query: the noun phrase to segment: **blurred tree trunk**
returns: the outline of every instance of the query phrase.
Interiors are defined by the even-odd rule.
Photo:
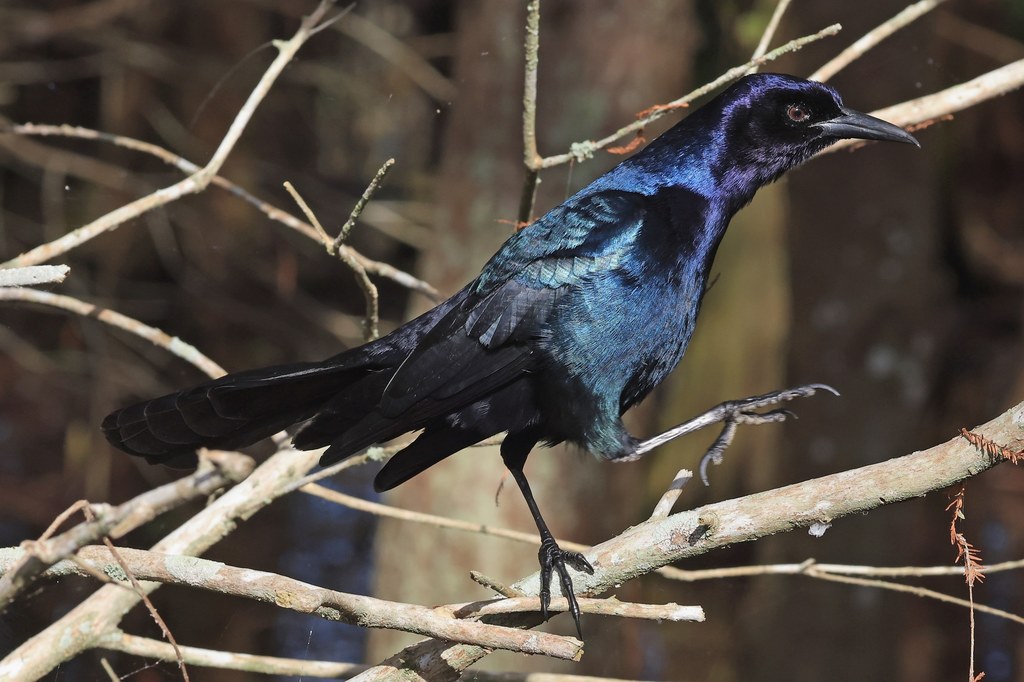
[[[840,152],[811,162],[810,167],[790,174],[787,186],[793,204],[789,222],[789,259],[793,287],[793,323],[790,335],[788,384],[816,381],[832,384],[843,394],[840,398],[816,398],[798,405],[801,422],[788,424],[784,446],[770,460],[776,485],[853,468],[920,448],[930,442],[922,431],[927,417],[925,408],[936,372],[936,349],[948,287],[938,269],[939,236],[929,192],[929,153],[897,145],[873,145],[854,153]],[[793,578],[759,579],[748,595],[737,620],[739,648],[744,652],[738,678],[746,680],[933,680],[943,677],[926,662],[933,649],[917,647],[921,637],[901,637],[902,633],[926,631],[927,625],[909,613],[907,600],[875,590],[828,585]],[[941,521],[930,528],[934,535],[924,538],[915,525],[924,507],[905,505],[839,524],[818,541],[801,532],[755,543],[757,563],[798,562],[806,558],[857,564],[899,565],[913,562],[911,551],[921,543],[943,543]],[[909,45],[927,41],[926,33],[917,25],[895,46],[891,42],[840,74],[834,83],[852,108],[866,110],[913,96],[914,80],[926,81],[927,75],[903,71],[898,78],[876,78],[881,72],[891,73]],[[893,13],[886,2],[857,12],[844,11],[839,2],[803,6],[786,27],[787,35],[801,35],[829,22],[842,20],[844,43],[848,43]],[[824,56],[821,50],[802,51],[796,57],[796,73],[809,73],[838,47],[830,44]],[[934,655],[931,666],[942,666],[942,660]]]
[[[420,275],[448,294],[471,279],[513,228],[524,175],[522,163],[522,107],[524,4],[491,0],[459,4],[453,76],[461,92],[448,113],[436,202],[438,209],[436,243],[423,257]],[[542,6],[538,115],[539,144],[542,155],[564,151],[571,142],[599,136],[631,120],[635,112],[675,96],[690,80],[690,64],[695,47],[689,2],[648,2],[637,12],[637,4],[619,0],[584,3],[547,3]],[[537,569],[535,550],[524,545],[385,521],[378,532],[376,572],[379,596],[428,604],[489,596],[486,590],[472,586],[467,572],[474,568],[506,583]],[[556,536],[595,542],[637,521],[642,513],[629,511],[644,502],[641,467],[601,465],[581,453],[561,450],[535,452],[526,468],[539,502]],[[505,473],[496,448],[477,448],[452,458],[390,493],[389,501],[399,506],[532,531],[536,530],[513,482],[508,478],[496,508],[493,497]],[[577,167],[562,167],[543,174],[534,215],[540,215],[620,159],[601,151],[595,159]],[[617,645],[613,662],[600,655],[606,630],[624,636],[612,619],[585,620],[589,653],[583,666],[599,665],[604,674],[643,670],[643,652],[625,656]],[[372,661],[392,652],[406,639],[389,632],[373,636],[369,656]],[[498,666],[555,668],[553,661],[493,658]],[[569,633],[572,623],[562,615],[554,626]]]

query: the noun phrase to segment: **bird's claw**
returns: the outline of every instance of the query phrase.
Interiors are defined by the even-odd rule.
[[[709,485],[707,469],[710,464],[718,465],[722,462],[725,450],[732,441],[738,424],[758,424],[782,422],[790,418],[797,418],[796,414],[789,409],[779,408],[764,412],[757,412],[756,410],[799,398],[811,396],[821,390],[838,396],[840,392],[826,384],[817,383],[804,385],[724,403],[720,406],[725,413],[723,430],[706,452],[700,461],[699,472],[704,485]]]
[[[593,574],[594,568],[582,553],[564,550],[559,547],[552,536],[543,537],[538,556],[541,568],[540,583],[541,587],[540,591],[541,611],[543,619],[548,620],[551,596],[550,585],[553,574],[557,573],[562,593],[568,603],[568,609],[574,621],[580,641],[583,639],[580,621],[580,609],[574,593],[572,581],[567,569],[567,564],[578,571]]]

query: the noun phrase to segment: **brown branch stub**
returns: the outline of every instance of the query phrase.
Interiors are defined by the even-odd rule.
[[[623,155],[631,153],[647,142],[643,129],[639,129],[636,133],[635,137],[628,143],[624,145],[608,147],[606,151],[611,154],[618,155]]]

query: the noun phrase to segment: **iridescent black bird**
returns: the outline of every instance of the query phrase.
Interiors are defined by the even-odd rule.
[[[723,405],[693,423],[644,442],[627,433],[620,416],[661,382],[681,359],[693,331],[716,249],[732,216],[751,200],[756,190],[841,138],[918,142],[901,128],[845,107],[836,91],[826,85],[782,75],[762,74],[743,78],[648,145],[504,243],[473,281],[445,302],[380,339],[324,360],[241,372],[114,412],[102,422],[110,443],[152,463],[194,464],[196,447],[240,448],[303,421],[293,440],[300,450],[328,446],[320,464],[330,464],[413,430],[422,433],[383,467],[374,481],[378,490],[390,489],[465,447],[505,431],[501,456],[523,492],[541,534],[542,604],[546,618],[552,570],[557,572],[578,630],[579,614],[566,564],[593,573],[584,556],[559,549],[542,518],[522,469],[535,444],[575,443],[605,461],[633,460],[656,445],[704,423],[758,421],[751,409],[814,391],[817,387]]]

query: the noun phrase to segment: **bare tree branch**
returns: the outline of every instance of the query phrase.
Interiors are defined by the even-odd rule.
[[[181,650],[185,661],[190,665],[270,674],[345,679],[366,670],[369,666],[340,662],[291,659],[220,651],[182,645]],[[149,659],[155,658],[174,662],[174,653],[169,644],[152,639],[130,635],[116,629],[103,638],[98,644],[99,648],[126,653]],[[545,673],[529,673],[470,671],[461,678],[466,682],[633,682],[611,678]]]
[[[952,114],[1020,88],[1024,85],[1024,60],[1019,60],[981,75],[969,81],[923,97],[875,110],[871,114],[906,128],[926,127],[934,122]],[[843,149],[860,146],[855,140],[845,140],[826,149],[821,154],[831,153]]]
[[[150,326],[115,311],[84,302],[68,296],[26,288],[0,288],[0,301],[23,302],[37,304],[60,309],[116,327],[149,341],[188,362],[212,378],[216,378],[227,373],[222,367],[193,346],[156,328]]]
[[[885,39],[930,11],[946,0],[922,0],[905,8],[892,18],[870,31],[817,70],[807,78],[814,80],[825,82],[858,58],[862,56]]]
[[[959,437],[917,453],[769,491],[718,503],[643,523],[591,549],[586,556],[595,569],[593,576],[573,571],[573,580],[579,594],[595,594],[662,566],[715,549],[822,522],[834,522],[843,517],[921,496],[973,476],[1005,460],[976,449]],[[423,679],[437,682],[457,679],[459,674],[488,653],[484,648],[433,641],[422,642],[405,649],[355,678],[364,681]],[[1024,402],[972,431],[1017,450],[1024,441]],[[496,617],[498,623],[535,626],[539,619],[526,613]],[[540,577],[535,573],[511,587],[527,595],[537,595]]]
[[[44,266],[40,265],[28,267],[8,269],[0,269],[0,287],[34,286],[39,284],[62,283],[71,269],[67,265]]]
[[[215,457],[202,457],[200,466],[193,474],[146,492],[116,507],[96,508],[93,513],[97,516],[96,520],[80,524],[56,537],[26,543],[26,550],[14,566],[6,567],[0,581],[0,612],[7,608],[19,592],[48,567],[74,553],[80,548],[102,537],[119,538],[167,511],[199,497],[205,497],[226,486],[243,480],[252,470],[253,463],[250,458],[234,453],[221,453]]]
[[[202,169],[192,162],[157,145],[125,136],[110,134],[78,126],[25,123],[7,125],[0,132],[9,132],[16,135],[55,136],[102,141],[153,156],[185,173],[194,174]],[[243,188],[220,175],[214,175],[210,183],[223,189],[255,207],[270,219],[280,223],[319,243],[323,240],[312,224],[302,221],[290,213],[258,198]],[[338,245],[337,250],[361,266],[366,272],[390,279],[409,289],[425,295],[435,301],[439,293],[429,284],[388,264],[368,258],[348,245]],[[89,177],[92,182],[104,177],[103,173],[92,173]]]
[[[760,58],[766,53],[769,46],[776,33],[782,18],[790,4],[791,0],[779,0],[773,13],[751,58],[753,60]],[[759,67],[754,65],[747,73],[756,73]]]
[[[332,621],[340,621],[371,628],[388,628],[456,642],[478,643],[489,648],[575,660],[582,654],[582,643],[574,638],[498,626],[464,618],[487,612],[487,604],[460,605],[438,609],[331,590],[272,573],[235,567],[200,558],[170,555],[120,547],[117,551],[135,578],[166,584],[184,584],[195,588],[242,597],[317,616]],[[78,550],[78,559],[92,566],[93,572],[84,571],[77,562],[63,562],[52,569],[55,575],[102,573],[121,581],[127,578],[121,566],[107,547],[91,546]],[[684,618],[695,614],[674,605],[670,608],[647,605],[624,604],[620,611],[624,615],[631,612],[642,613],[645,606],[663,617]],[[0,549],[0,571],[22,559],[26,553],[19,549]],[[498,607],[499,613],[515,607],[540,608],[534,599]],[[615,606],[605,606],[602,612],[614,615]]]
[[[37,265],[69,251],[105,232],[112,231],[126,222],[147,212],[188,195],[203,191],[217,174],[237,142],[259,104],[267,94],[277,78],[299,49],[320,25],[332,3],[325,0],[308,16],[304,19],[298,31],[291,40],[274,42],[279,53],[239,111],[209,162],[201,169],[183,180],[127,204],[49,243],[41,245],[4,263],[0,264],[0,268]]]

